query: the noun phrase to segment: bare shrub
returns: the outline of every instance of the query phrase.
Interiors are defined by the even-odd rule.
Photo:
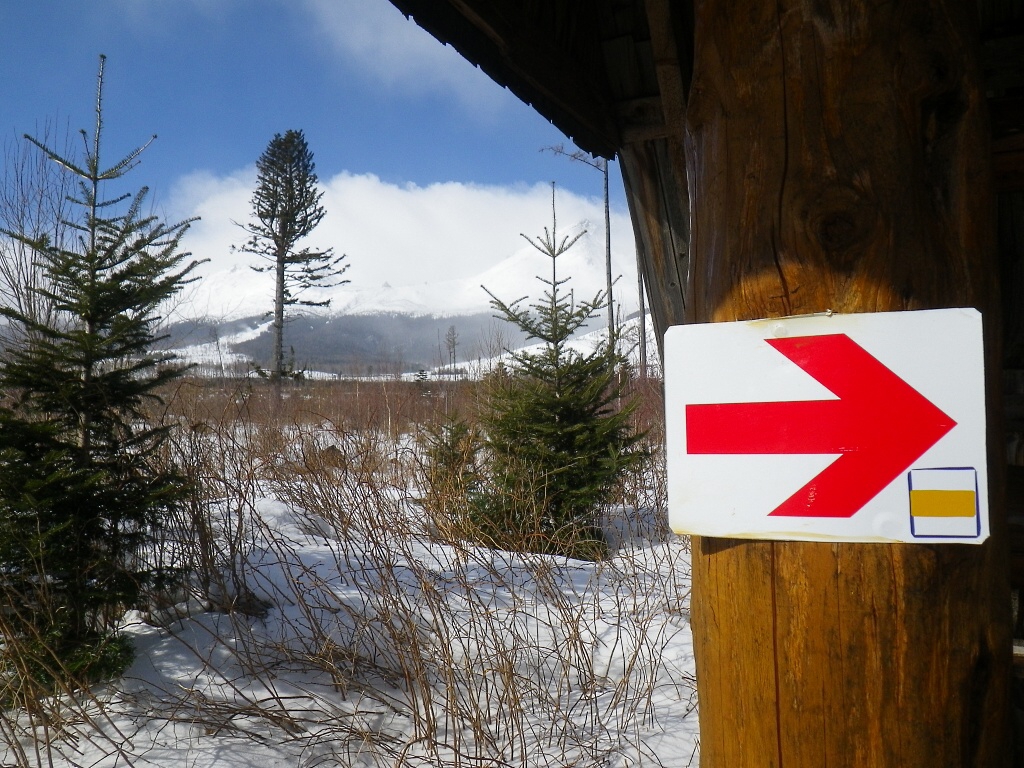
[[[361,424],[333,408],[331,398],[286,399],[276,422],[266,401],[244,382],[223,390],[198,382],[184,385],[169,399],[166,417],[175,421],[172,459],[187,468],[198,492],[163,553],[190,575],[187,591],[157,597],[147,617],[156,625],[135,630],[161,653],[141,656],[125,679],[101,692],[84,694],[61,731],[40,731],[42,720],[25,708],[0,719],[0,738],[22,746],[0,759],[19,766],[47,765],[43,739],[57,746],[52,764],[64,766],[69,745],[108,739],[97,751],[146,764],[158,758],[142,754],[143,745],[258,745],[302,766],[662,766],[658,741],[692,716],[695,705],[687,643],[689,574],[686,547],[665,533],[661,497],[630,484],[647,484],[658,463],[624,481],[620,497],[645,504],[608,513],[614,549],[601,563],[468,545],[456,527],[446,529],[423,509],[416,441],[378,417]],[[421,403],[388,396],[393,418]],[[153,674],[166,655],[178,659],[171,671]]]
[[[4,141],[3,166],[0,172],[0,228],[33,239],[45,238],[52,244],[61,245],[67,239],[69,198],[74,186],[70,174],[19,137],[15,140]],[[45,285],[44,274],[33,251],[25,242],[6,236],[0,236],[0,297],[4,304],[40,322],[47,323],[52,319],[52,302],[45,300],[37,290]],[[59,145],[67,157],[70,147],[66,130],[60,130],[51,122],[46,122],[35,132],[47,146]]]

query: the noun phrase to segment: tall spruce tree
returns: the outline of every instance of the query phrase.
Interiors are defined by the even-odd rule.
[[[332,248],[317,250],[308,247],[298,248],[299,241],[308,236],[324,218],[325,210],[320,203],[323,193],[317,189],[318,180],[312,153],[301,130],[289,130],[282,134],[275,134],[257,162],[257,185],[251,201],[252,217],[250,222],[239,225],[251,236],[239,250],[259,256],[269,263],[252,267],[257,272],[273,271],[275,277],[270,378],[277,383],[288,372],[284,363],[284,327],[288,310],[292,306],[329,307],[330,299],[317,301],[300,298],[307,289],[333,287],[349,282],[340,278],[348,266],[342,264],[347,255],[335,256]]]
[[[154,353],[161,306],[184,286],[197,263],[178,247],[192,220],[168,225],[143,212],[147,191],[108,197],[105,188],[135,167],[148,142],[111,165],[102,164],[104,56],[98,68],[94,133],[81,132],[85,152],[81,160],[59,153],[32,137],[25,137],[69,174],[77,185],[66,224],[72,234],[63,244],[15,230],[3,233],[31,248],[43,278],[31,288],[53,311],[42,318],[11,305],[0,309],[15,332],[0,364],[0,558],[4,588],[13,592],[17,610],[5,614],[6,630],[34,640],[39,652],[33,665],[42,677],[94,672],[125,608],[137,604],[142,590],[159,575],[147,562],[145,550],[166,515],[182,502],[185,491],[181,476],[156,459],[166,431],[147,418],[147,406],[159,397],[159,389],[183,372],[168,355]]]
[[[527,549],[584,557],[600,556],[604,541],[595,515],[608,502],[619,480],[641,457],[630,418],[636,404],[631,401],[620,407],[622,387],[617,371],[624,361],[617,353],[613,333],[588,354],[569,346],[570,338],[605,306],[607,295],[599,291],[591,300],[576,302],[573,292],[562,290],[569,279],[558,277],[558,259],[573,247],[583,233],[558,239],[553,185],[552,190],[553,226],[542,237],[524,239],[551,260],[551,278],[539,278],[547,287],[542,300],[524,308],[524,298],[508,304],[487,291],[500,318],[512,323],[541,344],[540,350],[511,353],[509,366],[490,377],[490,391],[483,416],[489,487],[478,495],[475,506],[485,533],[497,542],[520,540]]]

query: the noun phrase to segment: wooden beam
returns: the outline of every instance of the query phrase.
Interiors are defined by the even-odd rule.
[[[683,134],[687,88],[689,83],[689,62],[681,57],[676,32],[681,25],[677,17],[682,13],[680,3],[673,4],[668,0],[644,0],[651,37],[652,51],[659,87],[659,92],[665,123],[668,128],[667,135],[673,135],[681,141]]]
[[[621,139],[624,146],[650,140],[667,138],[669,132],[662,109],[660,96],[637,98],[616,102],[616,113],[621,129]]]
[[[659,346],[668,327],[684,322],[687,314],[689,277],[689,197],[686,184],[686,163],[684,150],[686,94],[690,76],[689,51],[686,32],[690,27],[690,15],[682,4],[661,0],[644,0],[650,37],[650,48],[658,85],[658,97],[645,100],[644,120],[632,115],[624,121],[619,158],[645,280],[649,287],[651,310]]]
[[[1010,765],[1009,697],[1010,627],[999,388],[1001,374],[990,151],[971,5],[960,0],[779,0],[697,0],[695,20],[695,67],[685,123],[692,212],[687,319],[701,323],[819,312],[869,312],[972,305],[983,311],[986,330],[992,539],[981,546],[877,545],[694,539],[692,619],[698,685],[702,768],[817,768],[836,765],[881,768],[996,768]]]

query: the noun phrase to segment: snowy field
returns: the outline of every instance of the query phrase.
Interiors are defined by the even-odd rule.
[[[408,444],[352,438],[324,426],[268,446],[265,432],[253,425],[190,437],[179,446],[212,490],[160,553],[197,574],[189,590],[125,618],[125,630],[134,640],[138,656],[122,679],[90,691],[70,691],[33,711],[9,710],[0,715],[0,766],[185,766],[192,768],[358,766],[695,766],[699,764],[695,689],[689,621],[689,558],[686,542],[665,531],[662,511],[642,493],[610,513],[605,525],[614,556],[598,563],[490,550],[441,537],[419,507],[405,467],[412,459]]]

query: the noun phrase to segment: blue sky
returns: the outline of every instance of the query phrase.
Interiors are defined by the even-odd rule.
[[[351,252],[351,277],[375,285],[384,273],[421,280],[425,262],[454,275],[471,274],[475,251],[483,268],[523,246],[518,232],[539,233],[550,219],[549,182],[556,181],[569,220],[603,239],[600,211],[601,175],[596,170],[540,149],[570,141],[533,110],[406,19],[385,0],[0,0],[4,45],[0,50],[0,130],[6,143],[52,120],[60,129],[90,129],[98,54],[106,54],[105,143],[110,160],[157,134],[158,138],[128,180],[131,187],[150,186],[157,207],[171,218],[202,214],[186,245],[221,268],[232,237],[231,220],[244,219],[256,160],[274,133],[296,128],[304,130],[325,187],[333,187],[324,232],[339,251]],[[379,200],[380,206],[397,205],[396,219],[374,219],[378,229],[393,220],[389,251],[374,248],[373,232],[356,233],[362,224],[339,207],[358,193],[362,203]],[[612,165],[613,249],[627,271],[634,254],[619,174]],[[499,225],[472,211],[490,205],[508,212],[508,232],[493,240]],[[461,248],[448,268],[443,254]],[[461,221],[456,214],[461,207],[470,213]]]

